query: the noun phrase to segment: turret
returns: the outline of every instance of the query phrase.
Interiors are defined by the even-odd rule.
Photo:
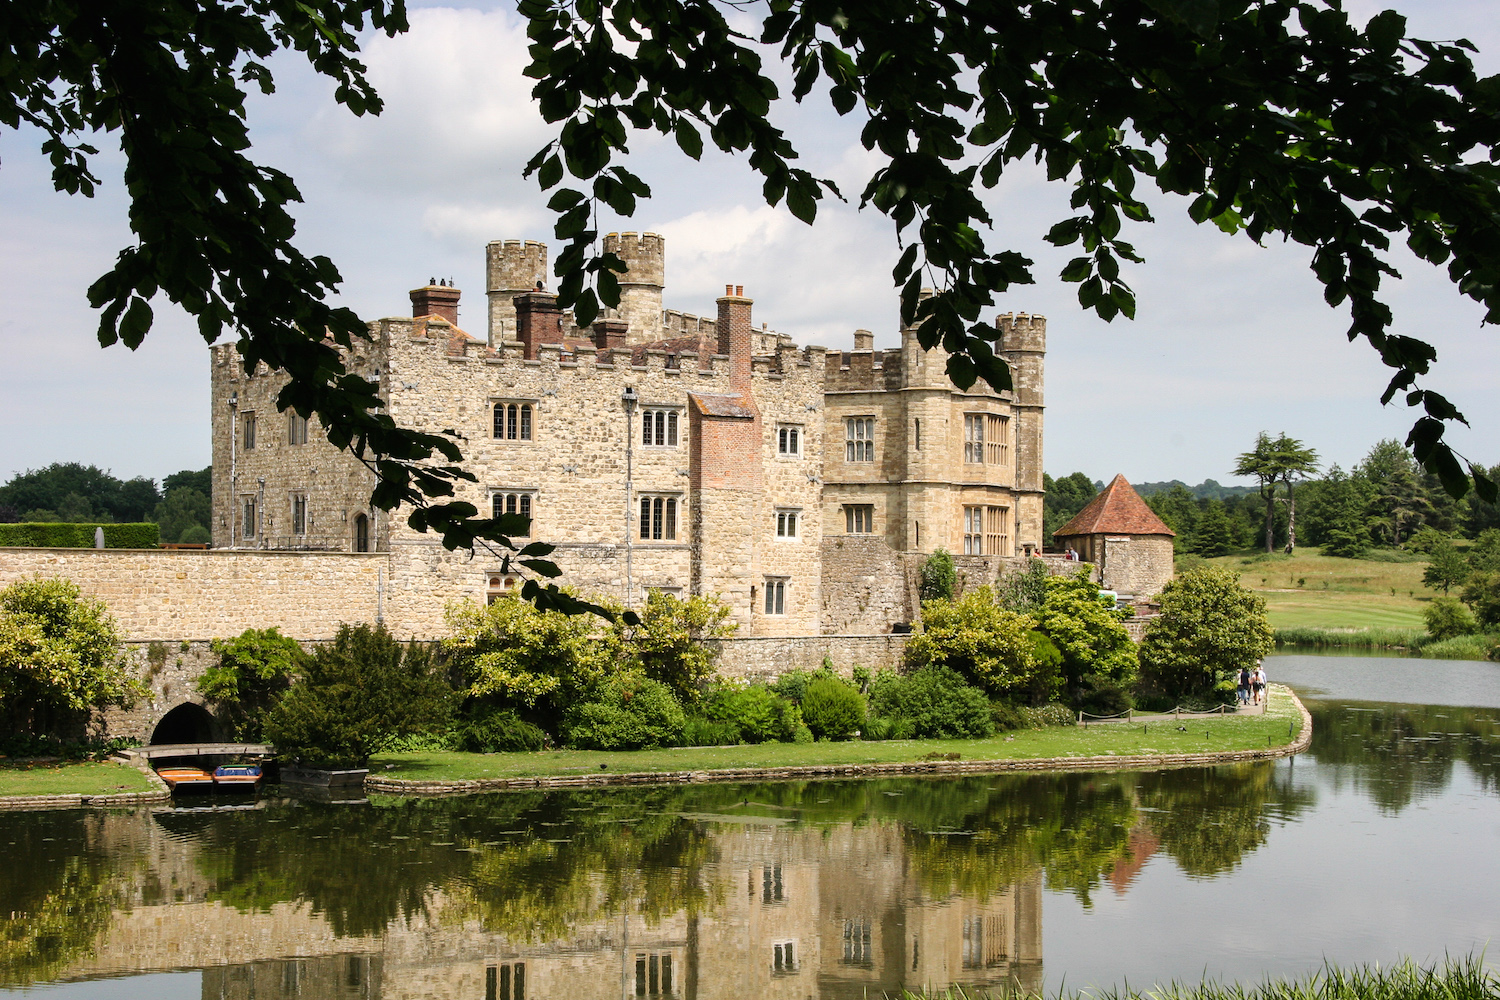
[[[1043,450],[1044,368],[1046,344],[1046,320],[1044,316],[1021,313],[998,315],[996,325],[999,335],[999,352],[1011,368],[1017,423],[1015,434],[1017,453],[1017,489],[1037,491],[1042,490]]]
[[[627,271],[618,275],[621,291],[618,315],[628,323],[627,342],[633,344],[660,339],[664,335],[662,331],[662,300],[665,277],[664,238],[657,233],[608,233],[603,240],[604,251],[615,255],[627,265]]]
[[[545,287],[547,275],[547,245],[538,241],[505,240],[490,242],[486,248],[487,295],[489,302],[488,340],[491,348],[498,348],[503,341],[516,339],[515,296]]]

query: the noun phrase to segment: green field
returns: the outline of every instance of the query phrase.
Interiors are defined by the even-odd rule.
[[[1423,630],[1422,612],[1435,593],[1421,585],[1426,562],[1390,562],[1323,557],[1316,549],[1302,549],[1292,556],[1238,555],[1217,558],[1209,561],[1240,573],[1241,583],[1264,598],[1272,627],[1316,627],[1338,629],[1391,628]]]
[[[0,761],[0,797],[64,794],[96,795],[158,790],[148,777],[134,767],[110,761],[100,762],[82,762],[12,763]]]
[[[482,754],[447,752],[422,752],[379,755],[370,762],[370,773],[413,780],[459,780],[575,776],[600,772],[631,773],[915,762],[931,753],[958,753],[963,760],[1059,759],[1255,749],[1290,743],[1301,726],[1300,714],[1284,689],[1278,687],[1265,716],[1222,717],[1181,723],[1161,722],[1054,727],[1038,730],[1021,730],[984,740],[926,740],[797,744],[773,743],[746,746],[678,748],[636,752],[558,751]]]

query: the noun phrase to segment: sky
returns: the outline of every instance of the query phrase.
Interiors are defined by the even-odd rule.
[[[1036,261],[1037,284],[1014,288],[993,312],[1024,311],[1048,317],[1045,470],[1057,477],[1081,470],[1094,480],[1239,482],[1229,472],[1260,431],[1291,434],[1347,470],[1381,438],[1403,438],[1416,414],[1401,405],[1378,405],[1389,374],[1368,345],[1346,341],[1347,313],[1324,305],[1304,247],[1271,242],[1263,247],[1187,221],[1185,200],[1148,198],[1158,221],[1124,233],[1147,260],[1125,272],[1138,297],[1137,319],[1105,323],[1083,312],[1057,273],[1070,255],[1041,238],[1067,211],[1068,188],[1025,168],[1013,170],[985,197],[996,222],[988,244],[1020,251]],[[524,26],[509,4],[417,5],[407,35],[367,37],[363,56],[387,107],[379,118],[356,118],[333,100],[331,85],[291,58],[276,59],[277,94],[249,101],[254,156],[293,175],[306,202],[296,208],[300,249],[332,258],[345,278],[338,299],[366,319],[410,313],[407,292],[434,277],[451,278],[463,292],[459,324],[484,337],[484,244],[495,239],[553,240],[544,196],[520,169],[551,136],[528,95]],[[210,464],[208,351],[185,314],[164,300],[154,303],[157,323],[140,349],[99,348],[85,290],[130,242],[118,151],[103,136],[96,171],[105,181],[93,200],[54,192],[36,132],[0,129],[0,480],[59,460],[98,465],[121,477],[161,477]],[[632,219],[601,218],[601,231],[653,231],[667,238],[667,307],[713,315],[716,291],[733,282],[755,300],[754,317],[801,343],[851,350],[855,329],[873,329],[877,348],[897,346],[899,303],[889,275],[899,253],[891,224],[876,213],[825,199],[813,228],[761,202],[759,182],[744,163],[710,152],[694,164],[666,140],[638,137],[630,164],[654,189]],[[1398,253],[1402,281],[1386,283],[1398,331],[1432,341],[1440,356],[1425,385],[1447,394],[1473,424],[1448,432],[1457,451],[1486,464],[1500,463],[1500,336],[1436,269]],[[878,163],[858,144],[858,123],[812,103],[775,112],[808,169],[856,195]],[[1473,40],[1482,72],[1500,72],[1500,23],[1485,0],[1409,0],[1395,4],[1416,37]],[[1366,18],[1386,5],[1350,1],[1355,16]]]

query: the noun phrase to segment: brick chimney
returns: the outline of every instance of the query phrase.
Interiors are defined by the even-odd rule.
[[[626,336],[629,325],[624,318],[602,318],[595,321],[592,327],[592,336],[595,345],[600,351],[622,349],[626,346]]]
[[[752,334],[751,315],[753,300],[744,297],[743,286],[726,285],[725,295],[717,300],[717,353],[730,357],[730,384],[734,392],[748,397],[751,392],[751,376]]]
[[[460,290],[446,284],[431,284],[409,292],[413,310],[412,317],[433,316],[439,317],[456,327],[458,324],[458,305],[460,297]]]
[[[524,344],[524,357],[529,360],[536,359],[538,345],[562,342],[561,322],[562,314],[556,303],[556,296],[547,292],[535,291],[517,296],[513,299],[516,312],[517,338]]]
[[[873,342],[874,336],[872,332],[868,330],[859,329],[854,332],[854,349],[858,351],[873,350]]]

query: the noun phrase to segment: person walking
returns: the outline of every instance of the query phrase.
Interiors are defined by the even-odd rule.
[[[1249,666],[1242,666],[1238,676],[1237,689],[1237,701],[1240,706],[1248,705],[1251,694],[1251,672]]]
[[[1254,703],[1257,705],[1261,705],[1267,681],[1267,677],[1262,665],[1258,664],[1252,677],[1252,684]]]

